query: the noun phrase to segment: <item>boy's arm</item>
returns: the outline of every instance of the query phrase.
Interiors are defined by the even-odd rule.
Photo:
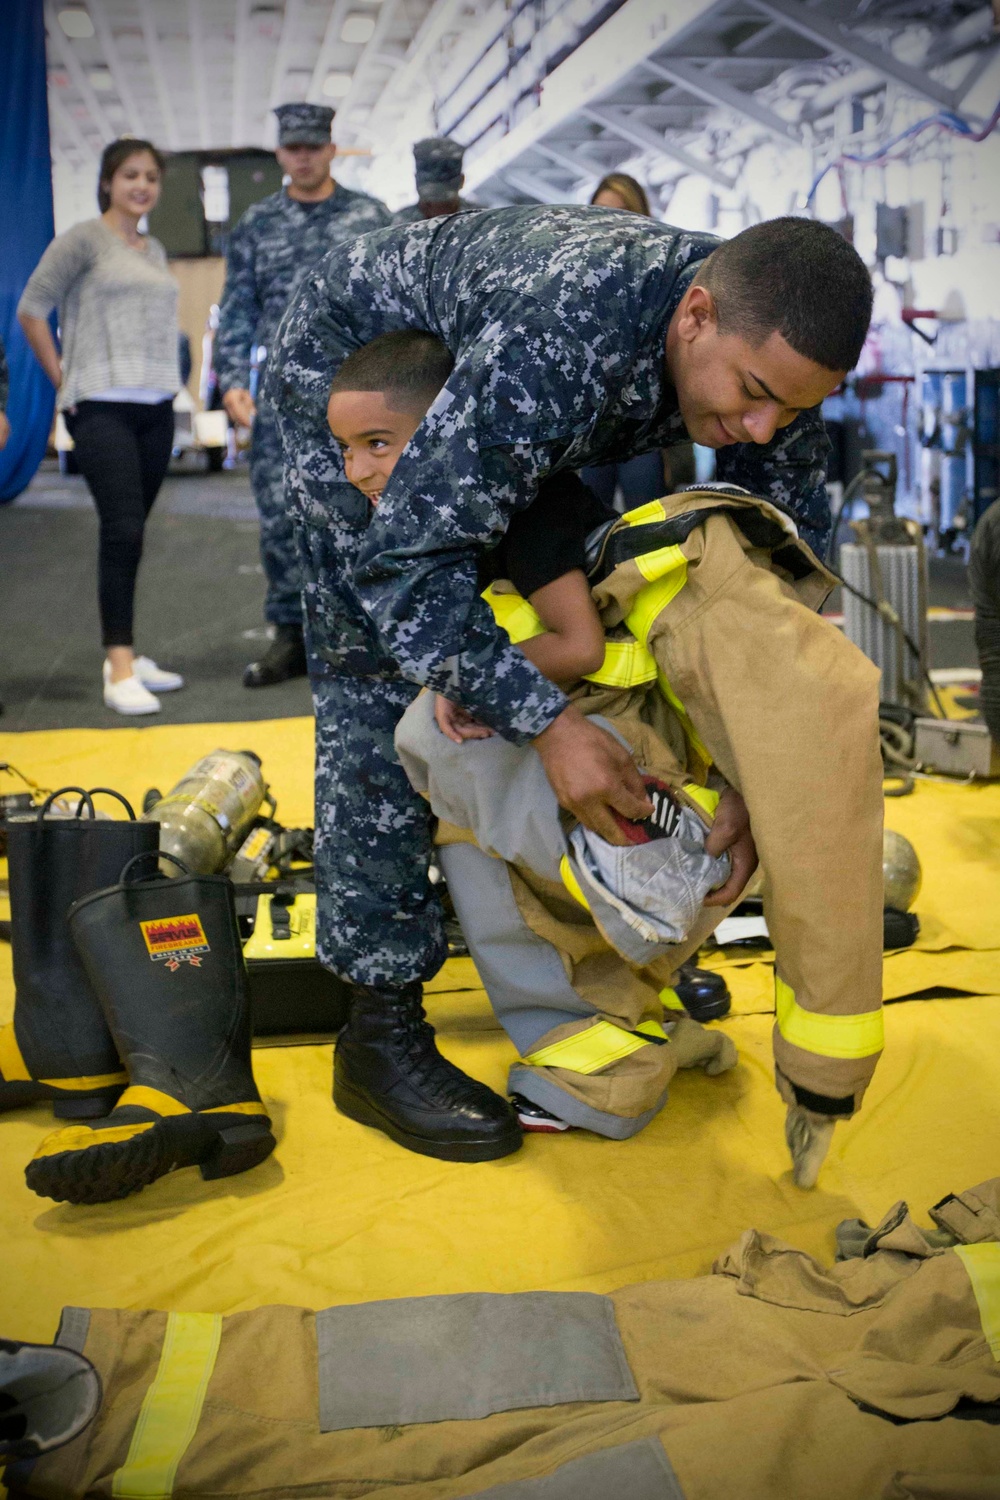
[[[545,628],[545,633],[520,643],[520,650],[549,680],[558,684],[568,684],[601,668],[605,654],[604,630],[584,571],[574,569],[530,594],[529,601]]]

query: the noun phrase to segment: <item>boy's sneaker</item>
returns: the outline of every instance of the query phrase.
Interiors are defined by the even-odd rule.
[[[522,1130],[529,1133],[560,1133],[575,1128],[539,1105],[514,1092],[510,1098]]]

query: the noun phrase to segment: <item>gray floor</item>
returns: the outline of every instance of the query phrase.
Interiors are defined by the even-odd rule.
[[[149,524],[137,598],[136,639],[138,648],[186,677],[186,689],[163,697],[161,714],[127,721],[103,707],[100,678],[101,661],[96,598],[97,519],[82,478],[63,476],[48,463],[14,504],[0,508],[0,697],[6,706],[0,730],[15,730],[251,720],[309,714],[312,705],[304,679],[253,692],[241,687],[242,667],[265,647],[262,611],[264,587],[258,552],[256,516],[245,467],[234,473],[170,475],[166,481]],[[971,621],[931,623],[932,667],[973,665],[976,661]],[[957,558],[934,558],[931,564],[931,603],[956,607],[969,606],[964,564]]]
[[[266,719],[311,713],[309,690],[304,679],[252,692],[241,687],[242,668],[266,646],[262,611],[264,586],[259,559],[256,515],[245,469],[234,474],[169,476],[149,522],[137,596],[136,641],[138,649],[186,676],[186,689],[162,696],[162,713],[129,721],[103,707],[100,676],[102,662],[96,596],[97,520],[83,479],[60,475],[54,465],[47,465],[14,504],[0,507],[0,696],[6,708],[0,724],[2,731]]]

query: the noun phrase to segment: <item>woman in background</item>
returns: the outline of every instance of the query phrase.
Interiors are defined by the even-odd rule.
[[[139,232],[139,221],[153,209],[160,195],[164,158],[150,142],[130,137],[110,143],[102,155],[98,186],[99,217],[76,225],[48,246],[19,301],[18,316],[30,346],[58,392],[57,401],[75,446],[76,462],[90,489],[99,517],[99,601],[105,660],[103,670],[104,704],[124,715],[150,714],[161,708],[155,693],[183,687],[183,679],[133,650],[133,605],[145,523],[165,475],[174,437],[173,398],[180,384],[178,361],[178,290],[160,241]],[[62,353],[58,351],[47,319],[58,308]]]
[[[616,492],[622,490],[618,508],[628,510],[664,495],[669,487],[665,483],[663,458],[659,449],[619,463],[585,467],[580,473],[584,481],[608,508],[616,505]],[[647,195],[641,184],[628,174],[615,172],[604,177],[598,185],[590,201],[591,206],[615,209],[652,217]]]

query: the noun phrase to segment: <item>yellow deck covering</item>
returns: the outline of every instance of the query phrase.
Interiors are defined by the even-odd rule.
[[[90,1208],[59,1207],[28,1192],[22,1170],[53,1121],[44,1107],[0,1117],[0,1334],[49,1341],[63,1304],[228,1312],[273,1302],[314,1306],[404,1295],[541,1288],[607,1290],[634,1280],[700,1274],[743,1229],[754,1224],[818,1255],[832,1256],[834,1225],[846,1216],[877,1217],[899,1197],[908,1199],[918,1215],[946,1193],[996,1174],[1000,1153],[1000,786],[973,788],[922,782],[912,797],[887,804],[887,822],[913,840],[924,865],[921,948],[887,960],[887,996],[946,985],[970,996],[895,1004],[886,1011],[887,1048],[862,1114],[839,1129],[818,1189],[804,1193],[791,1184],[770,1060],[770,972],[765,962],[724,959],[739,1011],[724,1023],[741,1052],[740,1067],[718,1079],[681,1074],[662,1115],[636,1140],[617,1144],[581,1133],[529,1137],[520,1153],[499,1163],[474,1166],[439,1163],[407,1153],[333,1111],[330,1045],[257,1049],[253,1063],[280,1140],[275,1156],[255,1171],[209,1185],[194,1169],[176,1173],[123,1202]],[[151,783],[165,790],[202,754],[218,746],[256,749],[278,798],[280,817],[291,824],[312,821],[312,722],[295,721],[0,735],[0,754],[47,786],[111,784],[138,801]],[[427,1004],[445,1051],[457,1064],[501,1090],[514,1050],[494,1022],[470,961],[458,960],[432,984]],[[9,1018],[13,1001],[9,947],[0,944],[0,1022]]]

